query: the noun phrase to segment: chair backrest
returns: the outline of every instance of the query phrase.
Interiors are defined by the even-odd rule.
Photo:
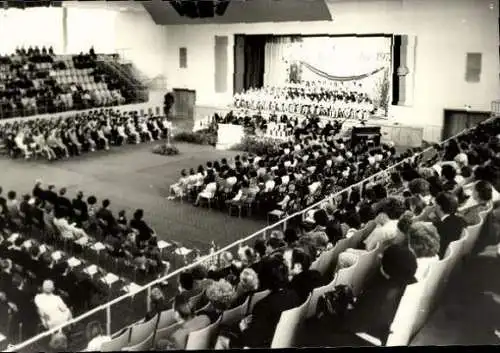
[[[426,276],[420,281],[414,284],[407,286],[400,302],[398,308],[391,326],[391,333],[388,338],[387,346],[406,346],[418,331],[420,330],[427,320],[446,285],[449,275],[453,268],[454,260],[458,256],[451,249],[444,259],[432,264]]]
[[[248,296],[244,303],[234,308],[224,311],[222,315],[222,319],[221,324],[225,325],[230,326],[237,323],[243,319],[245,317],[248,306],[250,299]]]
[[[449,244],[445,254],[445,259],[451,257],[450,261],[453,268],[456,264],[462,258],[465,252],[465,248],[464,247],[466,243],[471,241],[471,235],[469,232],[468,228],[463,230],[462,234],[458,240],[454,241]],[[474,228],[480,224],[473,226]],[[480,228],[477,228],[479,233]]]
[[[295,308],[282,312],[278,323],[276,327],[271,346],[271,348],[291,348],[295,346],[296,339],[302,323],[306,320],[308,309],[309,308],[311,295],[310,294],[306,301],[301,305]]]
[[[337,243],[333,248],[323,253],[313,262],[311,266],[311,270],[316,270],[320,272],[324,277],[329,276],[337,262],[339,255],[350,247],[351,243],[350,239],[340,239]]]
[[[130,339],[129,346],[134,346],[145,340],[155,331],[158,320],[158,315],[156,315],[148,321],[141,323],[135,325],[131,327]]]
[[[102,343],[101,347],[101,351],[104,352],[118,351],[127,346],[129,342],[130,334],[130,329],[127,329],[124,331],[118,336],[107,342]]]
[[[362,292],[364,285],[372,274],[376,273],[379,263],[379,257],[381,245],[377,244],[376,248],[369,252],[364,253],[359,256],[355,264],[347,268],[340,269],[337,274],[335,285],[346,285],[351,288],[355,296],[359,296]]]
[[[153,341],[155,333],[153,332],[144,340],[135,345],[129,346],[123,348],[122,351],[147,351],[151,349],[153,344]]]
[[[157,330],[162,329],[176,323],[174,310],[173,309],[170,309],[163,311],[160,313],[157,325]]]
[[[464,237],[465,238],[463,244],[461,251],[466,256],[470,254],[474,248],[476,244],[480,234],[482,228],[484,224],[484,219],[480,214],[479,216],[480,220],[477,224],[467,227],[466,230]]]
[[[266,297],[270,294],[270,290],[266,290],[255,293],[254,295],[253,295],[248,304],[248,309],[245,314],[250,313],[254,310],[253,309],[258,302]]]
[[[337,280],[335,274],[335,276],[332,281],[328,284],[321,287],[314,288],[311,294],[308,307],[306,314],[306,317],[309,318],[313,317],[316,313],[317,309],[317,305],[320,297],[324,294],[331,291],[334,291]]]
[[[211,349],[214,347],[215,341],[219,331],[219,327],[222,319],[221,315],[218,320],[212,324],[200,330],[196,331],[190,333],[188,337],[186,346],[185,350],[194,350]]]
[[[162,329],[157,329],[154,339],[155,345],[156,346],[160,340],[170,337],[172,334],[180,328],[182,324],[177,322],[166,327],[160,328]]]

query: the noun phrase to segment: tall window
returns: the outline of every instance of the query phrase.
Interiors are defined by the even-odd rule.
[[[187,68],[187,48],[183,47],[182,47],[180,48],[179,49],[179,67],[182,68]]]
[[[482,65],[482,53],[467,53],[466,62],[466,73],[465,78],[467,82],[474,83],[480,82],[481,71]]]

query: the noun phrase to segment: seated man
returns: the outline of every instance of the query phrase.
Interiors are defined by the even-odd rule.
[[[195,316],[194,309],[190,302],[188,293],[181,293],[175,297],[173,306],[175,318],[179,325],[179,328],[175,331],[165,340],[159,340],[156,347],[160,350],[169,349],[175,349],[180,350],[185,349],[188,337],[191,332],[199,330],[208,326],[210,323],[209,317],[205,315]]]
[[[404,211],[404,205],[402,201],[394,197],[390,197],[383,201],[377,213],[376,222],[377,224],[375,228],[368,237],[364,240],[365,250],[353,249],[348,249],[344,252],[340,254],[338,262],[338,269],[349,267],[355,263],[360,254],[364,253],[366,251],[370,251],[376,248],[377,244],[384,248],[394,244],[400,244],[404,241],[405,237],[397,227],[399,218],[400,218]]]
[[[460,238],[464,229],[467,225],[466,221],[462,216],[457,215],[458,207],[458,200],[452,193],[442,192],[436,196],[436,204],[434,207],[434,212],[438,218],[433,222],[438,231],[440,239],[440,248],[439,255],[442,260],[450,243]]]
[[[36,295],[34,301],[37,307],[41,321],[44,327],[49,330],[59,326],[68,321],[72,318],[72,313],[61,298],[60,296],[54,294],[54,283],[50,280],[45,280],[42,287],[43,292]]]
[[[414,254],[407,247],[392,245],[384,251],[381,264],[380,270],[374,278],[368,283],[364,292],[354,306],[353,310],[347,314],[346,321],[347,326],[351,332],[362,333],[368,336],[372,336],[385,344],[390,332],[390,327],[395,315],[406,286],[416,282],[414,277],[417,267],[417,261]]]

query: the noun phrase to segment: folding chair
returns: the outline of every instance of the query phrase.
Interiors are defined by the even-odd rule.
[[[188,337],[186,346],[185,350],[192,350],[213,349],[219,330],[220,323],[222,319],[222,315],[215,323],[211,324],[205,328],[197,331],[191,332]]]
[[[129,346],[133,346],[138,344],[149,338],[150,335],[154,334],[158,320],[158,315],[156,315],[148,321],[141,323],[135,325],[131,327]]]
[[[106,342],[101,345],[101,351],[103,352],[107,352],[118,351],[125,347],[126,347],[129,342],[130,334],[130,329],[127,328],[127,329],[117,336],[110,341]]]
[[[271,345],[271,349],[276,348],[291,348],[295,346],[298,334],[307,316],[307,312],[310,304],[311,294],[310,294],[306,301],[301,305],[295,308],[282,312],[280,319],[275,330]]]

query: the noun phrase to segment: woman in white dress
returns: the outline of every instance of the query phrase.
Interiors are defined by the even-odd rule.
[[[37,146],[37,150],[43,153],[48,157],[46,158],[50,161],[53,160],[57,158],[57,156],[52,148],[49,147],[43,134],[38,130],[37,130],[34,135],[34,139]]]
[[[134,124],[133,119],[129,119],[127,123],[128,134],[134,139],[136,144],[139,144],[141,141],[140,136],[136,129]]]
[[[170,192],[171,196],[169,196],[169,199],[173,199],[181,197],[185,192],[187,188],[189,178],[188,177],[187,172],[184,168],[181,172],[181,177],[177,183],[171,185],[170,188]]]
[[[25,142],[25,137],[26,135],[24,129],[20,129],[16,135],[14,139],[15,142],[17,147],[21,150],[24,155],[25,158],[28,159],[31,157],[31,152],[29,151],[29,147]]]
[[[54,294],[54,283],[50,280],[45,280],[42,286],[43,292],[35,296],[34,301],[39,313],[42,324],[47,330],[53,329],[72,319],[72,314],[71,312],[60,296]]]

